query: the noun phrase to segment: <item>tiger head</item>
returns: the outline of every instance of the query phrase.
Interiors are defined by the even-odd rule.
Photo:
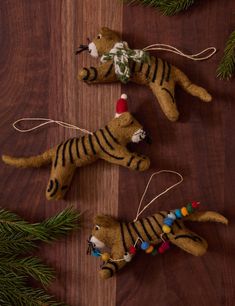
[[[112,248],[112,246],[114,242],[114,237],[116,237],[120,227],[119,226],[119,222],[115,219],[110,216],[106,215],[99,215],[94,218],[94,227],[92,231],[92,234],[89,240],[90,243],[92,243],[93,247],[99,249],[106,247]]]
[[[146,142],[150,142],[150,138],[146,134],[146,133],[143,129],[142,125],[138,122],[128,110],[127,100],[127,96],[126,94],[122,94],[120,99],[117,101],[116,108],[116,113],[115,118],[114,118],[108,123],[108,127],[112,134],[113,134],[120,144],[125,145],[130,142],[138,143],[142,140],[146,140]]]
[[[102,27],[99,34],[88,44],[88,50],[91,56],[96,58],[101,56],[105,53],[109,52],[113,47],[116,43],[121,41],[121,37],[120,36],[117,32],[113,31],[106,27]]]
[[[113,119],[109,122],[108,127],[112,134],[113,134],[120,144],[126,145],[127,143],[132,142],[137,143],[146,138],[147,140],[146,133],[143,129],[142,125],[133,117],[131,113],[127,112],[122,113],[120,116]]]

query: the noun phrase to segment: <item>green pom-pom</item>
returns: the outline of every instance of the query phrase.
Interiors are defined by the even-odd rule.
[[[187,210],[189,214],[193,213],[194,211],[194,210],[191,203],[188,203],[187,206]]]

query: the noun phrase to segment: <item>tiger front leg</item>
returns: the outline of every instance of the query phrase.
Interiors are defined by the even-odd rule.
[[[124,260],[124,256],[125,254],[118,252],[120,253],[114,253],[111,255],[111,259],[104,264],[99,272],[100,277],[103,279],[107,279],[112,277],[117,272],[124,267],[127,263],[128,262]]]
[[[81,70],[78,75],[78,79],[83,81],[89,84],[94,83],[105,83],[118,81],[118,80],[115,73],[113,61],[109,61],[99,65],[98,67],[92,67],[86,68],[86,67]]]
[[[125,148],[119,148],[118,152],[119,154],[112,155],[108,155],[104,153],[101,153],[100,156],[103,159],[109,162],[119,165],[129,168],[133,170],[142,171],[144,171],[148,169],[150,165],[150,161],[148,157],[136,153],[132,153],[130,152]]]
[[[125,159],[124,166],[133,170],[142,171],[143,171],[147,170],[150,166],[150,159],[146,156],[140,154],[134,153],[129,152],[129,154]]]

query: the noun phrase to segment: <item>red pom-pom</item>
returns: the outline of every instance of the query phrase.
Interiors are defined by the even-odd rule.
[[[117,101],[116,108],[116,114],[119,115],[123,113],[128,111],[128,107],[127,103],[126,99],[127,101],[127,96],[124,94],[122,94],[120,99]]]
[[[170,245],[169,241],[165,241],[165,243],[164,241],[158,249],[158,251],[161,255],[162,254],[167,251],[170,247]]]
[[[197,202],[196,201],[192,202],[192,207],[195,209],[199,207],[200,203],[201,202]]]
[[[129,250],[129,253],[133,255],[137,254],[136,253],[136,248],[133,246],[131,246]]]

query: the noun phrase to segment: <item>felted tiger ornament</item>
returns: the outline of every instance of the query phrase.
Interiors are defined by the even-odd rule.
[[[168,119],[172,121],[178,120],[179,114],[176,103],[175,96],[175,85],[178,84],[187,92],[192,95],[197,97],[205,102],[210,102],[212,99],[211,95],[203,88],[191,82],[188,78],[181,70],[170,64],[166,61],[156,57],[150,56],[142,50],[133,50],[128,47],[127,43],[122,41],[120,36],[117,32],[113,31],[106,27],[102,27],[99,35],[86,45],[81,45],[77,53],[79,53],[87,49],[92,57],[101,57],[101,64],[95,67],[83,68],[79,73],[78,78],[89,84],[114,82],[120,80],[125,83],[129,81],[139,84],[148,86],[152,90],[158,101],[162,110]]]
[[[124,93],[117,102],[117,112],[115,117],[104,127],[88,135],[77,138],[72,138],[47,151],[40,155],[26,158],[17,158],[5,155],[2,156],[3,161],[7,164],[17,167],[40,167],[48,164],[52,164],[50,177],[46,192],[46,196],[48,200],[63,198],[70,185],[74,173],[77,167],[85,166],[99,159],[102,159],[114,164],[121,165],[130,169],[139,171],[143,171],[149,168],[150,164],[149,158],[139,154],[130,152],[126,147],[127,143],[132,142],[137,143],[143,139],[147,140],[148,137],[139,122],[128,112],[127,105],[127,97]]]
[[[106,279],[111,277],[128,263],[132,260],[138,249],[144,250],[148,254],[161,254],[168,250],[170,244],[176,245],[183,250],[195,256],[201,256],[207,251],[207,244],[206,240],[185,227],[183,220],[188,221],[194,221],[205,222],[209,221],[227,224],[228,220],[219,213],[211,211],[199,212],[195,212],[199,204],[198,202],[192,202],[181,208],[174,211],[162,211],[150,216],[134,222],[126,222],[118,221],[110,216],[104,215],[99,215],[94,218],[94,228],[91,236],[88,241],[89,245],[89,252],[96,257],[100,256],[104,263],[99,272],[101,278]],[[107,251],[101,252],[107,248],[111,250],[110,255]]]

